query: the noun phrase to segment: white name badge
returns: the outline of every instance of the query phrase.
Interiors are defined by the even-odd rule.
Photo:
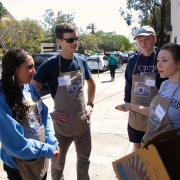
[[[58,82],[59,86],[69,86],[71,83],[70,76],[64,76],[62,77],[58,77]]]
[[[42,99],[38,100],[37,105],[39,115],[40,114],[42,110],[42,105],[41,100]]]
[[[154,88],[155,84],[155,80],[151,79],[146,79],[145,84],[145,85],[149,86],[153,86]]]
[[[155,112],[157,116],[158,116],[161,121],[165,115],[165,112],[159,104],[156,108]]]

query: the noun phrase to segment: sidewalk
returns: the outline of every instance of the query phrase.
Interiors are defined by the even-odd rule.
[[[93,113],[91,119],[92,145],[92,150],[90,160],[91,162],[89,172],[91,180],[117,180],[112,166],[112,162],[128,154],[132,151],[132,144],[128,142],[127,125],[128,113],[121,112],[116,110],[115,105],[123,103],[124,95],[124,87],[125,83],[124,74],[126,63],[120,69],[116,70],[116,81],[110,81],[110,76],[109,71],[107,71],[98,75],[93,73],[93,76],[96,82],[96,97],[95,97]],[[66,162],[64,173],[66,180],[76,180],[76,156],[74,144],[72,144],[68,152]],[[43,97],[44,102],[48,107],[51,112],[53,108],[53,102],[49,95]],[[6,174],[2,168],[2,162],[0,162],[0,180],[6,180]],[[47,180],[51,180],[50,167],[49,167]],[[87,85],[85,82],[85,98],[87,101]]]

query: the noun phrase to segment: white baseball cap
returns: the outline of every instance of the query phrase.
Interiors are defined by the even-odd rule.
[[[147,25],[148,26],[142,26],[138,31],[135,37],[134,38],[135,41],[136,37],[140,36],[140,35],[144,36],[148,36],[151,35],[156,36],[156,34],[153,28]]]

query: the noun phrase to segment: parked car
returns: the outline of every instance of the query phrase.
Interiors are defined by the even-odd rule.
[[[33,57],[35,65],[34,65],[36,72],[38,68],[42,63],[43,61],[55,55],[56,54],[58,54],[58,52],[56,53],[39,53],[34,55]]]
[[[126,62],[127,63],[129,56],[129,54],[122,53],[121,55],[123,59],[123,63]]]
[[[120,64],[123,65],[124,61],[122,55],[121,57],[121,53],[120,55],[119,53],[117,57],[119,66]]]
[[[75,53],[73,54],[77,55],[86,59],[86,56],[83,54],[77,53]]]
[[[104,55],[104,53],[97,53],[94,55],[100,56]]]
[[[88,57],[87,62],[89,66],[90,70],[98,70],[98,60],[99,62],[99,70],[104,71],[108,69],[106,68],[108,64],[108,57],[104,55],[99,56],[95,55],[91,55],[93,56]]]

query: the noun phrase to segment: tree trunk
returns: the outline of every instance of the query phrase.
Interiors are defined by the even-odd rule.
[[[165,23],[165,14],[166,16],[165,10],[165,6],[166,2],[162,2],[161,11],[161,28],[159,36],[160,43],[159,41],[158,47],[161,48],[164,43],[164,39],[165,35],[164,31]]]
[[[0,44],[2,47],[5,53],[7,52],[7,49],[4,44],[1,38],[0,39]]]

